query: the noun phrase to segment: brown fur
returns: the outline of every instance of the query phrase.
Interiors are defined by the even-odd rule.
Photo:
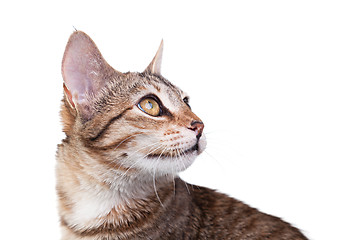
[[[62,222],[63,227],[67,229],[73,237],[88,239],[247,239],[251,240],[274,239],[306,239],[297,229],[284,222],[280,219],[269,215],[264,214],[238,201],[206,188],[190,185],[186,186],[184,182],[177,178],[174,192],[172,183],[159,189],[159,196],[165,206],[160,205],[155,196],[140,202],[135,202],[134,208],[120,209],[115,208],[104,218],[105,222],[99,227],[82,231],[78,231],[68,226],[66,222]],[[126,215],[126,222],[120,221],[118,215]]]
[[[295,239],[306,239],[297,229],[277,218],[260,212],[230,197],[206,188],[190,185],[178,178],[177,173],[190,165],[195,157],[202,152],[205,145],[204,137],[201,133],[204,126],[200,119],[190,109],[184,99],[187,95],[160,75],[162,45],[148,68],[142,73],[119,73],[107,64],[90,38],[82,32],[76,32],[71,36],[65,52],[63,61],[64,95],[61,113],[66,139],[58,146],[57,161],[57,189],[62,232],[62,239],[70,240],[161,239]],[[158,117],[149,116],[137,107],[137,101],[148,94],[157,95],[164,106],[162,115]],[[82,84],[90,84],[84,98],[81,96]]]

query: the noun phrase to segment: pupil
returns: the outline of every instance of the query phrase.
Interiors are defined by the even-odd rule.
[[[148,101],[145,105],[146,108],[150,110],[150,109],[154,108],[153,107],[152,103]]]

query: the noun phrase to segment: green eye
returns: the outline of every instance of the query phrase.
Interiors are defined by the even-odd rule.
[[[158,103],[155,99],[151,98],[146,98],[142,100],[141,101],[138,105],[139,108],[144,112],[152,116],[159,116],[161,111],[160,107]]]

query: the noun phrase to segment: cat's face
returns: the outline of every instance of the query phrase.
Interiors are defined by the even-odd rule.
[[[97,164],[114,171],[130,174],[146,173],[151,175],[155,173],[162,175],[167,174],[174,175],[187,168],[204,149],[207,142],[203,133],[204,123],[192,112],[188,102],[189,98],[186,94],[161,76],[160,71],[162,43],[153,61],[143,73],[120,73],[110,67],[103,58],[93,42],[87,35],[81,32],[75,32],[70,38],[64,56],[62,69],[64,80],[65,103],[62,113],[64,124],[64,131],[72,141],[77,141],[78,146],[93,159],[98,159]]]

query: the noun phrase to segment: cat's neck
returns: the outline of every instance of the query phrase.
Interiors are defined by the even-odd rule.
[[[58,176],[59,182],[57,188],[60,199],[59,206],[61,209],[61,221],[70,226],[75,226],[79,230],[98,227],[108,221],[113,222],[115,218],[119,223],[128,221],[133,213],[128,209],[143,211],[146,205],[153,208],[162,206],[165,200],[160,198],[159,195],[164,195],[160,189],[171,189],[173,185],[174,176],[152,176],[148,174],[144,174],[136,173],[124,175],[127,170],[125,169],[114,172],[113,170],[99,169],[107,166],[96,164],[98,160],[88,155],[84,152],[76,151],[69,146],[65,147],[59,147],[58,158],[62,161],[58,161]],[[97,174],[102,171],[101,175]]]

